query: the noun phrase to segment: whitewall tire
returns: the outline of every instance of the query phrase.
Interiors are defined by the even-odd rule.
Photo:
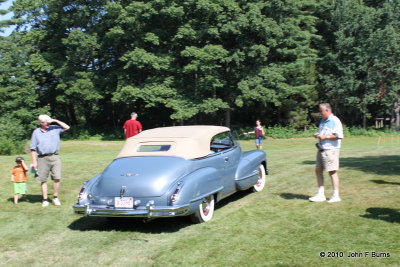
[[[211,196],[206,197],[199,206],[197,211],[193,214],[191,216],[192,221],[195,223],[200,223],[209,221],[212,219],[215,205],[215,203],[213,195],[209,195]]]
[[[258,175],[258,179],[257,183],[253,186],[253,191],[255,192],[259,192],[263,190],[265,186],[266,182],[266,174],[265,170],[264,165],[260,164],[259,169]]]

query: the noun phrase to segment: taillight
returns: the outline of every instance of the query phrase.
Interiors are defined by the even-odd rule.
[[[174,192],[172,196],[171,197],[171,201],[174,202],[178,199],[178,196],[177,196],[180,190],[178,187]]]
[[[84,197],[84,195],[85,187],[82,187],[78,195],[78,199],[80,199]]]
[[[174,192],[171,196],[171,202],[176,202],[178,200],[179,196],[180,195],[178,195],[183,185],[182,181],[181,183],[180,181],[177,186],[177,187]]]

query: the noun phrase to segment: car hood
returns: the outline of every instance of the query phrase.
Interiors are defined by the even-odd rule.
[[[104,171],[100,176],[97,182],[94,186],[91,193],[95,196],[120,196],[123,186],[125,192],[124,196],[143,197],[154,197],[163,195],[175,181],[184,175],[188,172],[189,161],[182,158],[174,157],[129,157],[125,158],[119,158],[113,161]]]

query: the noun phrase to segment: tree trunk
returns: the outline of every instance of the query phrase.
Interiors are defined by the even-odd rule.
[[[363,129],[364,129],[368,128],[366,126],[367,123],[366,122],[366,116],[367,115],[363,114]]]
[[[121,119],[117,118],[116,119],[115,112],[115,105],[113,104],[111,104],[111,122],[113,125],[115,129],[117,129],[119,124],[119,120]]]
[[[393,110],[392,114],[391,123],[391,129],[395,130],[399,130],[400,128],[400,95],[398,95],[394,102]]]
[[[67,111],[68,115],[68,116],[70,120],[70,122],[68,122],[72,125],[77,125],[77,119],[75,111],[73,104],[68,104],[67,106],[68,112]]]
[[[225,111],[225,125],[226,127],[230,127],[231,121],[231,109],[229,108],[228,107]]]

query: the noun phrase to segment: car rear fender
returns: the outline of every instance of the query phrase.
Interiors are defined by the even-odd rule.
[[[176,187],[180,186],[176,201],[173,202],[173,205],[181,205],[190,203],[191,205],[195,206],[206,197],[212,194],[218,196],[221,192],[223,188],[221,184],[221,174],[215,168],[209,167],[205,167],[207,168],[202,168],[195,171],[180,179]],[[171,196],[175,190],[173,188]]]
[[[267,171],[267,166],[266,153],[261,150],[254,150],[252,151],[242,152],[242,157],[240,161],[236,172],[235,179],[236,186],[238,190],[244,190],[252,186],[257,183],[258,179],[258,171],[260,164],[263,164]]]
[[[89,189],[96,183],[98,179],[101,175],[102,174],[99,174],[94,177],[84,182],[84,187],[88,189]]]
[[[94,177],[88,180],[83,183],[82,188],[79,194],[78,195],[78,203],[83,204],[89,203],[88,202],[90,197],[90,193],[92,188],[96,183],[101,175],[102,174],[99,174]]]

